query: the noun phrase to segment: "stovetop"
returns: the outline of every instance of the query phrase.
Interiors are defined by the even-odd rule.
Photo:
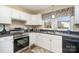
[[[23,38],[28,36],[30,35],[25,35],[24,33],[22,34],[17,34],[13,35],[13,38],[16,39]]]

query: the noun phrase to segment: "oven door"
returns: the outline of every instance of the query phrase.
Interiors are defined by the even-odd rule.
[[[63,40],[63,52],[66,53],[79,53],[79,39],[75,38],[64,37],[66,38]]]
[[[17,39],[14,40],[14,52],[15,52],[25,47],[29,46],[29,36],[27,37],[25,37]]]

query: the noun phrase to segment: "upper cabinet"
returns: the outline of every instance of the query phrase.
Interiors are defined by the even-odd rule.
[[[27,23],[24,25],[42,25],[42,19],[41,14],[32,15],[18,10],[5,6],[0,6],[0,24],[11,24],[11,20],[16,20],[25,21]]]
[[[42,16],[43,15],[39,14],[37,15],[36,16],[36,20],[38,25],[42,25]]]
[[[25,20],[27,23],[27,21],[30,17],[30,15],[29,14],[24,12],[20,12],[20,16],[21,20]]]
[[[9,8],[4,6],[0,6],[0,24],[11,24],[11,16],[10,9]]]
[[[14,19],[20,19],[20,11],[13,9],[11,11],[11,18]]]
[[[79,24],[79,5],[76,5],[75,8],[75,24]]]
[[[23,12],[13,9],[11,11],[11,15],[12,19],[21,20],[26,21],[29,17],[28,13]]]
[[[30,18],[28,19],[26,25],[42,25],[42,19],[41,14],[38,14],[34,15],[29,15]]]

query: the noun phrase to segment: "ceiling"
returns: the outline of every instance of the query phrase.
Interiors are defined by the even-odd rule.
[[[50,5],[23,5],[19,7],[22,7],[29,10],[30,12],[35,13],[39,13],[44,11],[44,10],[52,8],[52,6]]]
[[[43,13],[41,14],[52,12],[50,11],[54,11],[60,9],[71,7],[73,5],[9,5],[10,7],[24,11],[29,13],[34,14]]]

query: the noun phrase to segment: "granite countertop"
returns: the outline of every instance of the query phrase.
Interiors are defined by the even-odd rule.
[[[75,38],[79,38],[79,35],[72,34],[62,33],[54,33],[42,32],[32,32],[35,33],[39,33],[46,34],[55,35],[62,36]],[[31,32],[25,32],[28,33],[33,33]]]
[[[54,34],[57,35],[69,37],[75,38],[79,38],[79,35],[70,34],[66,34],[62,33],[64,34]]]
[[[62,33],[57,33],[45,32],[34,32],[36,33],[40,33],[53,35],[63,36],[75,38],[79,38],[79,35],[72,34]],[[12,34],[5,34],[1,35],[0,33],[0,39],[1,37],[12,36]],[[25,32],[28,33],[32,33],[30,32]],[[32,32],[33,32],[33,31],[32,30]]]
[[[63,36],[75,38],[79,38],[79,35],[69,34],[64,33],[54,34],[48,33],[46,34],[54,35]]]
[[[12,34],[2,34],[4,35],[0,35],[0,39],[2,37],[12,36]]]

